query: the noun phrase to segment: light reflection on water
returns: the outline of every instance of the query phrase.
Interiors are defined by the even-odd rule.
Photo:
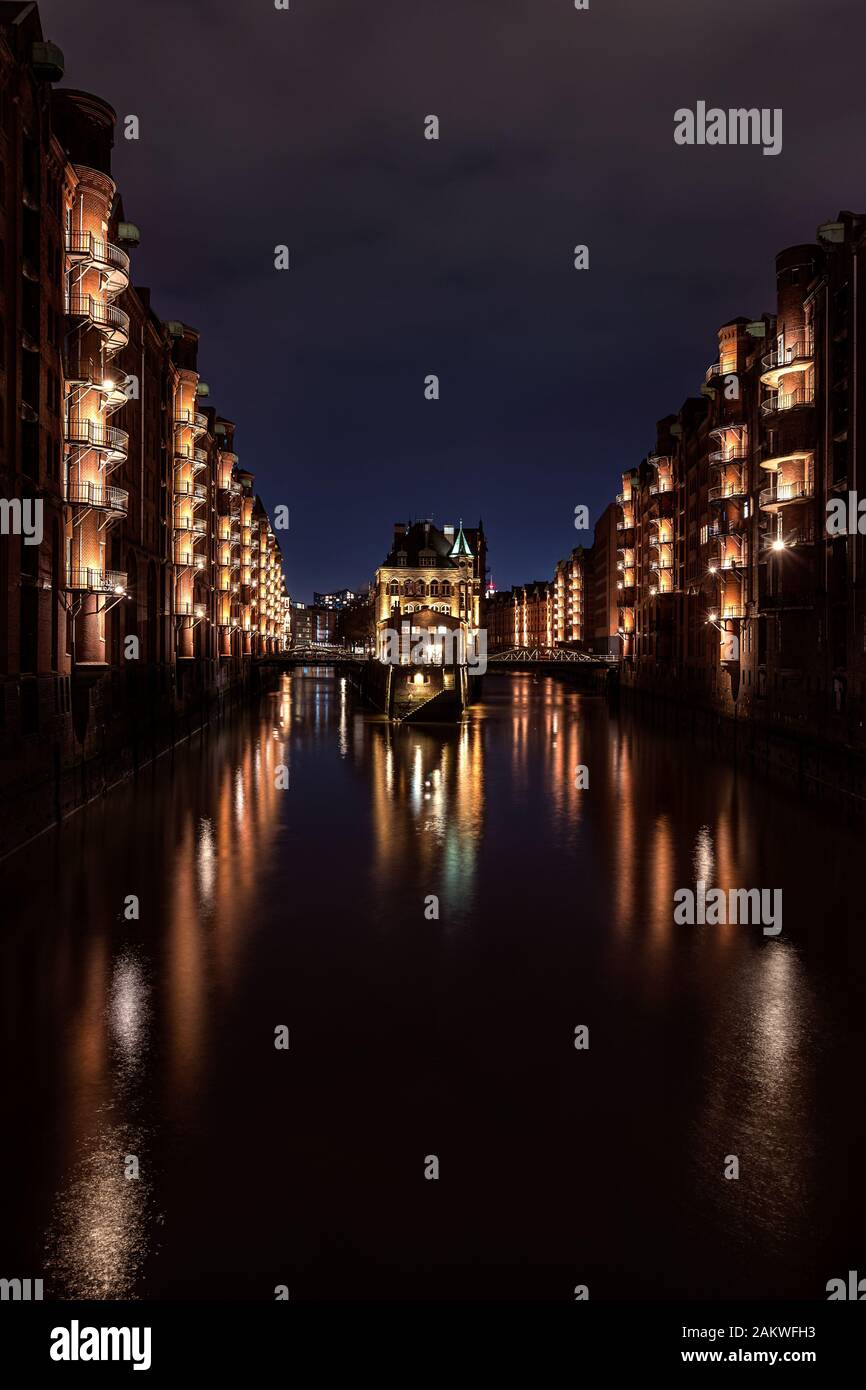
[[[357,705],[344,680],[313,672],[288,678],[258,713],[217,730],[70,822],[52,844],[17,857],[18,915],[2,939],[5,1025],[20,1052],[35,1059],[33,1083],[13,1077],[6,1112],[23,1117],[10,1180],[25,1191],[10,1230],[20,1263],[41,1246],[50,1297],[197,1297],[212,1268],[223,1270],[218,1296],[254,1295],[294,1250],[295,1279],[328,1298],[365,1272],[373,1296],[420,1297],[429,1268],[445,1270],[456,1297],[524,1286],[527,1296],[556,1296],[558,1271],[578,1260],[604,1296],[818,1295],[848,1237],[831,1192],[845,1182],[849,1127],[839,1069],[858,1060],[850,1045],[845,953],[859,950],[842,920],[835,954],[826,947],[827,896],[799,872],[804,837],[831,876],[845,839],[787,798],[642,725],[615,722],[604,705],[551,680],[489,679],[485,702],[455,729],[394,728]],[[786,928],[777,940],[742,925],[675,927],[673,893],[700,879],[719,887],[783,886]],[[428,1151],[435,1133],[459,1167],[448,1219],[428,1227],[394,1155]],[[273,1026],[292,1023],[291,1082],[272,1072]],[[568,1042],[578,1021],[589,1023],[593,1043],[578,1071]],[[126,921],[122,906],[128,893],[140,896],[141,920]],[[41,1124],[29,1118],[27,1084],[39,1087]],[[741,1157],[740,1182],[721,1178],[727,1154]],[[126,1180],[124,1158],[137,1155],[142,1176]],[[439,897],[439,918],[424,916],[429,894]],[[289,788],[277,787],[279,766],[291,768]]]
[[[61,1186],[47,1230],[45,1268],[50,1286],[62,1291],[66,1298],[112,1299],[133,1297],[158,1216],[154,1208],[153,1187],[147,1172],[147,1136],[142,1126],[136,1123],[137,1089],[146,1066],[149,1041],[149,991],[142,965],[130,948],[117,955],[107,985],[103,1038],[85,1038],[90,1026],[84,1019],[82,1043],[91,1059],[98,1052],[104,1071],[111,1074],[111,1100],[78,1117],[77,1153],[70,1173]],[[127,1177],[127,1165],[131,1157],[139,1162],[139,1177]],[[88,1082],[96,1080],[88,1066]]]

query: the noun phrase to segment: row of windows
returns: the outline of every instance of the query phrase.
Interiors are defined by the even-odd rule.
[[[421,580],[414,581],[410,580],[404,581],[402,585],[396,580],[391,580],[388,587],[389,594],[393,595],[416,596],[420,597],[435,596],[450,597],[453,592],[452,585],[447,581],[432,581],[428,584]],[[465,593],[465,586],[461,586],[461,592]]]

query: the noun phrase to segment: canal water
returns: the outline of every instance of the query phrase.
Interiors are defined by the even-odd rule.
[[[2,1276],[44,1278],[46,1298],[272,1298],[279,1284],[295,1299],[572,1299],[579,1284],[594,1298],[824,1297],[827,1280],[866,1268],[864,1197],[862,833],[729,766],[695,743],[670,738],[555,680],[498,674],[459,728],[391,728],[331,672],[286,675],[279,691],[198,738],[5,863],[0,951],[4,1069]],[[699,880],[718,887],[783,889],[783,931],[771,938],[757,925],[676,925],[673,893]],[[578,1027],[588,1028],[588,1049],[574,1047]],[[279,1027],[288,1028],[289,1048],[274,1047]]]

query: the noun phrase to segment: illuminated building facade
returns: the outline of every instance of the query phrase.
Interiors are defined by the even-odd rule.
[[[591,595],[589,553],[582,547],[576,547],[568,558],[558,562],[553,579],[553,610],[552,625],[553,645],[583,645],[588,635],[589,604]]]
[[[501,651],[511,648],[540,648],[571,647],[609,655],[619,655],[620,607],[623,597],[618,581],[621,577],[623,540],[620,508],[613,503],[604,510],[595,527],[592,547],[576,546],[568,557],[557,563],[552,580],[540,580],[487,594],[486,619],[489,651]]]
[[[279,548],[269,521],[233,451],[233,426],[215,415],[197,369],[198,334],[185,324],[158,319],[148,290],[131,286],[131,260],[140,232],[127,218],[110,168],[116,115],[99,96],[53,86],[63,76],[63,54],[43,38],[36,6],[3,4],[0,8],[0,239],[3,299],[0,321],[0,490],[8,516],[41,512],[40,533],[31,545],[8,524],[0,535],[0,736],[9,784],[20,791],[14,835],[23,838],[97,790],[102,780],[122,773],[139,751],[129,733],[134,724],[146,726],[148,748],[159,746],[159,725],[175,727],[178,716],[205,718],[211,701],[248,683],[249,657],[277,652],[288,643],[285,592]],[[261,550],[254,560],[255,506]]]
[[[313,592],[313,606],[317,608],[341,610],[357,599],[358,595],[354,591],[347,589],[327,593]]]
[[[418,717],[452,719],[476,696],[479,686],[469,666],[477,666],[480,642],[487,642],[483,626],[487,549],[481,521],[476,529],[450,525],[439,528],[430,520],[395,524],[392,546],[370,589],[376,653],[385,670],[383,688],[376,698],[392,719],[400,722]]]
[[[291,601],[291,637],[293,646],[306,645],[312,643],[314,630],[313,623],[313,616],[310,608],[301,601]]]
[[[485,606],[488,650],[492,652],[525,647],[532,649],[554,646],[556,618],[556,581],[536,581],[529,584],[513,586],[510,590],[497,591],[488,597]]]
[[[616,503],[619,513],[616,524],[617,536],[617,599],[619,615],[618,633],[621,639],[621,653],[624,658],[631,658],[634,653],[636,577],[636,520],[637,488],[638,478],[637,469],[622,473],[621,488],[616,497]]]
[[[475,529],[446,525],[440,530],[429,520],[395,524],[392,547],[384,563],[376,572],[374,583],[376,626],[381,653],[386,632],[400,629],[405,619],[409,618],[412,631],[433,633],[460,630],[465,634],[481,627],[486,558],[486,543],[481,522]]]
[[[554,646],[554,613],[555,587],[552,581],[535,581],[529,584],[518,586],[515,591],[515,628],[518,646],[532,648]]]
[[[517,622],[515,588],[488,592],[485,603],[485,619],[487,634],[488,652],[504,651],[517,645]]]
[[[620,645],[618,634],[619,621],[618,590],[617,586],[619,574],[617,566],[618,534],[617,530],[618,508],[613,504],[609,504],[595,523],[588,575],[588,582],[592,600],[587,602],[587,629],[589,636],[588,644],[594,652],[607,655],[620,655]]]
[[[866,699],[866,610],[861,579],[866,553],[856,521],[857,499],[866,496],[864,357],[866,216],[845,212],[819,227],[815,243],[790,247],[776,257],[776,312],[729,320],[718,331],[718,348],[698,395],[658,425],[654,452],[624,476],[617,499],[619,626],[626,684],[667,691],[720,711],[862,745]],[[836,532],[827,528],[828,506],[843,500],[853,521]]]

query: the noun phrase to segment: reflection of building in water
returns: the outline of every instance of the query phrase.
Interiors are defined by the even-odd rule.
[[[189,749],[171,786],[158,782],[150,799],[131,787],[127,808],[153,863],[163,866],[169,880],[155,893],[147,882],[138,886],[141,915],[124,934],[116,912],[125,895],[110,883],[95,899],[90,875],[83,874],[66,887],[62,910],[68,920],[95,920],[104,925],[81,939],[75,968],[81,980],[68,1029],[66,1091],[71,1112],[72,1141],[65,1168],[69,1175],[56,1195],[52,1220],[46,1236],[46,1269],[55,1291],[65,1297],[132,1298],[150,1243],[156,1200],[148,1175],[153,1139],[141,1117],[143,1101],[163,1084],[174,1105],[184,1107],[195,1093],[219,1019],[207,1002],[213,991],[229,988],[256,923],[260,876],[281,822],[277,769],[288,766],[292,681],[286,677],[278,694],[270,697],[269,717],[254,732],[239,722],[215,744]],[[108,863],[125,863],[115,840],[130,833],[128,817],[120,815],[103,830]],[[155,998],[165,1050],[157,1077],[151,1047]],[[124,1177],[125,1155],[138,1156],[142,1176],[133,1182]],[[164,951],[150,959],[144,942],[164,939]]]
[[[529,675],[513,675],[509,685],[511,741],[510,758],[513,785],[520,792],[526,791],[539,765],[544,768],[553,816],[551,823],[552,834],[559,827],[565,844],[571,837],[571,831],[585,809],[585,793],[577,786],[577,768],[587,760],[581,750],[581,728],[577,715],[577,694],[556,680],[548,678],[537,684]]]
[[[163,856],[173,871],[167,906],[168,931],[167,942],[168,972],[165,984],[170,1004],[168,1026],[172,1041],[169,1060],[178,1086],[194,1087],[205,1046],[205,1002],[214,982],[227,986],[257,918],[253,906],[262,864],[266,862],[280,821],[280,800],[290,779],[289,738],[291,723],[292,677],[284,677],[279,693],[269,697],[270,717],[259,726],[254,737],[241,726],[228,732],[223,755],[207,769],[214,790],[208,799],[209,815],[198,814],[192,797],[174,795],[168,825],[169,843],[181,849]],[[186,776],[195,777],[192,767],[185,768]]]
[[[476,863],[484,816],[484,787],[482,727],[466,720],[458,729],[396,729],[384,724],[370,724],[368,752],[372,782],[372,807],[375,882],[386,883],[404,875],[406,863],[416,863],[422,885],[448,902],[453,910],[469,907],[474,893]]]

